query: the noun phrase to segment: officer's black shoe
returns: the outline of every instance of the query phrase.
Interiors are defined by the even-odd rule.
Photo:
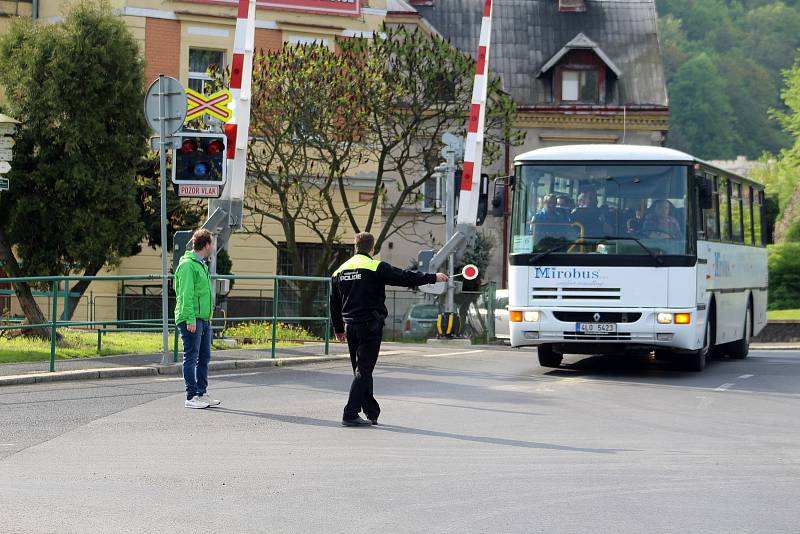
[[[370,423],[373,425],[378,425],[378,419],[376,418],[369,418]]]
[[[353,427],[364,426],[371,426],[373,423],[360,417],[357,417],[352,419],[342,419],[342,425],[345,426]]]

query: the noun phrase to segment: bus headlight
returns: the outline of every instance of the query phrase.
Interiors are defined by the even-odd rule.
[[[672,324],[673,322],[676,324],[691,324],[691,313],[657,313],[657,322],[660,324]]]
[[[538,322],[540,318],[540,312],[538,311],[525,311],[524,314],[524,321],[527,322]]]
[[[509,312],[509,321],[517,323],[518,322],[538,322],[540,317],[540,311],[527,311],[513,310]]]

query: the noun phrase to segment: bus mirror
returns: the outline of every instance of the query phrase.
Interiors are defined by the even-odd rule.
[[[495,178],[493,185],[493,189],[491,201],[491,215],[495,217],[500,217],[504,215],[506,198],[505,197],[505,177]]]

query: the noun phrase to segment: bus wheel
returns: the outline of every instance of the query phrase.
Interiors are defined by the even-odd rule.
[[[752,326],[751,328],[752,320],[752,313],[751,308],[749,304],[746,312],[743,338],[730,344],[730,348],[728,352],[729,356],[734,359],[745,359],[749,352],[749,345],[752,334]]]
[[[686,367],[688,371],[696,372],[700,372],[705,368],[706,364],[707,355],[705,351],[701,350],[695,353],[687,355]]]
[[[562,362],[563,356],[555,352],[550,344],[537,345],[538,358],[540,366],[547,367],[558,368]]]
[[[702,371],[706,365],[707,357],[711,354],[712,326],[710,317],[706,322],[703,347],[694,353],[689,355],[686,364],[688,371],[698,372]]]

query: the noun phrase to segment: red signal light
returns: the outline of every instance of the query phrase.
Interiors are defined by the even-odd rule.
[[[212,141],[207,145],[206,149],[206,153],[211,156],[215,156],[224,153],[224,145],[222,141],[217,139]]]
[[[181,145],[180,150],[182,154],[189,154],[197,150],[197,144],[195,140],[191,139],[184,139]]]

